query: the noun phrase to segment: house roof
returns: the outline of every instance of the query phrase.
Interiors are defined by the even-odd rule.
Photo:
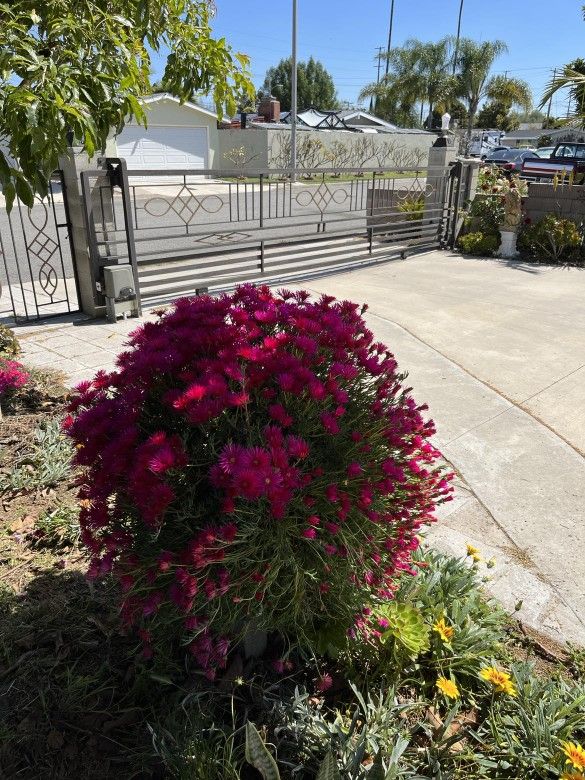
[[[547,132],[541,128],[535,128],[531,129],[522,129],[506,132],[504,136],[505,139],[526,140],[538,139],[541,136]]]
[[[216,114],[196,104],[189,101],[181,102],[181,100],[172,94],[166,92],[164,93],[156,93],[152,95],[146,96],[141,99],[141,103],[148,104],[163,101],[171,101],[182,106],[199,112],[209,117],[215,118],[216,122],[218,118]]]
[[[359,109],[350,109],[338,112],[338,115],[348,124],[352,125],[352,120],[359,119],[365,120],[371,122],[371,124],[390,129],[396,129],[397,126],[382,119],[374,115]]]
[[[333,111],[321,111],[313,107],[297,113],[297,124],[304,125],[316,129],[348,129],[347,125],[337,112]],[[291,123],[290,116],[290,112],[281,113],[280,121],[289,124]]]

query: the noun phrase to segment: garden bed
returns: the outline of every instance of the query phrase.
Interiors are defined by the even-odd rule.
[[[585,740],[585,655],[529,636],[482,594],[482,582],[491,572],[477,549],[462,550],[458,560],[423,549],[414,555],[415,576],[404,577],[389,610],[384,643],[350,643],[336,635],[324,635],[314,655],[271,633],[266,651],[254,658],[237,644],[213,682],[178,652],[174,657],[137,658],[138,640],[132,631],[120,631],[118,586],[110,576],[90,583],[86,576],[89,560],[79,545],[75,491],[76,469],[70,465],[70,444],[56,431],[64,412],[64,389],[53,382],[33,410],[29,401],[12,405],[0,427],[0,471],[2,486],[0,585],[0,675],[1,713],[0,768],[3,776],[33,778],[190,778],[204,780],[272,778],[277,776],[298,780],[341,777],[345,780],[399,778],[448,780],[581,778],[579,745]]]

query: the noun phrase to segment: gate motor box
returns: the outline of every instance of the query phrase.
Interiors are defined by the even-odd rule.
[[[120,315],[126,317],[128,313],[138,317],[138,309],[137,298],[131,265],[104,266],[104,280],[107,318],[109,322],[115,322]]]

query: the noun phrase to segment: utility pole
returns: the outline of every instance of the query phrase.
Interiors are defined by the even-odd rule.
[[[296,181],[297,153],[296,135],[297,127],[296,128],[297,121],[297,0],[292,0],[292,59],[291,90],[291,110],[290,114],[291,120],[291,182]]]
[[[456,38],[455,48],[453,60],[453,69],[452,74],[455,75],[457,64],[458,55],[461,30],[462,15],[464,3],[464,0],[460,0],[460,6],[459,10],[457,31]]]
[[[394,10],[395,0],[391,0],[390,18],[389,27],[389,33],[388,37],[386,65],[385,70],[385,74],[388,75],[389,69],[389,57],[391,49],[392,39],[393,24]]]
[[[552,94],[551,96],[548,103],[547,112],[547,120],[551,119],[550,118],[552,103]],[[553,82],[556,78],[556,67],[553,71]]]
[[[381,59],[382,55],[383,48],[384,47],[380,46],[376,48],[378,52],[376,59],[377,59],[377,75],[376,84],[379,84],[380,80]],[[374,108],[374,99],[371,95],[369,109],[371,113]]]
[[[380,46],[376,48],[378,52],[377,57],[378,62],[377,65],[377,79],[376,83],[378,84],[380,80],[380,75],[381,61],[383,48],[384,47]]]

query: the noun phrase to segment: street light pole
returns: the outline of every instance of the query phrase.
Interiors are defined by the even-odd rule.
[[[462,15],[464,3],[464,0],[460,0],[460,4],[457,31],[455,47],[454,55],[453,60],[453,75],[455,75],[457,65],[457,61],[459,46],[461,29]]]
[[[385,70],[385,74],[388,75],[389,69],[389,57],[391,49],[392,38],[393,26],[394,8],[395,0],[391,0],[390,20],[389,25],[389,31],[387,49],[387,53]]]
[[[296,177],[297,157],[297,149],[296,140],[297,122],[297,0],[292,0],[292,63],[291,86],[291,110],[290,114],[291,122],[291,181],[295,181]]]

